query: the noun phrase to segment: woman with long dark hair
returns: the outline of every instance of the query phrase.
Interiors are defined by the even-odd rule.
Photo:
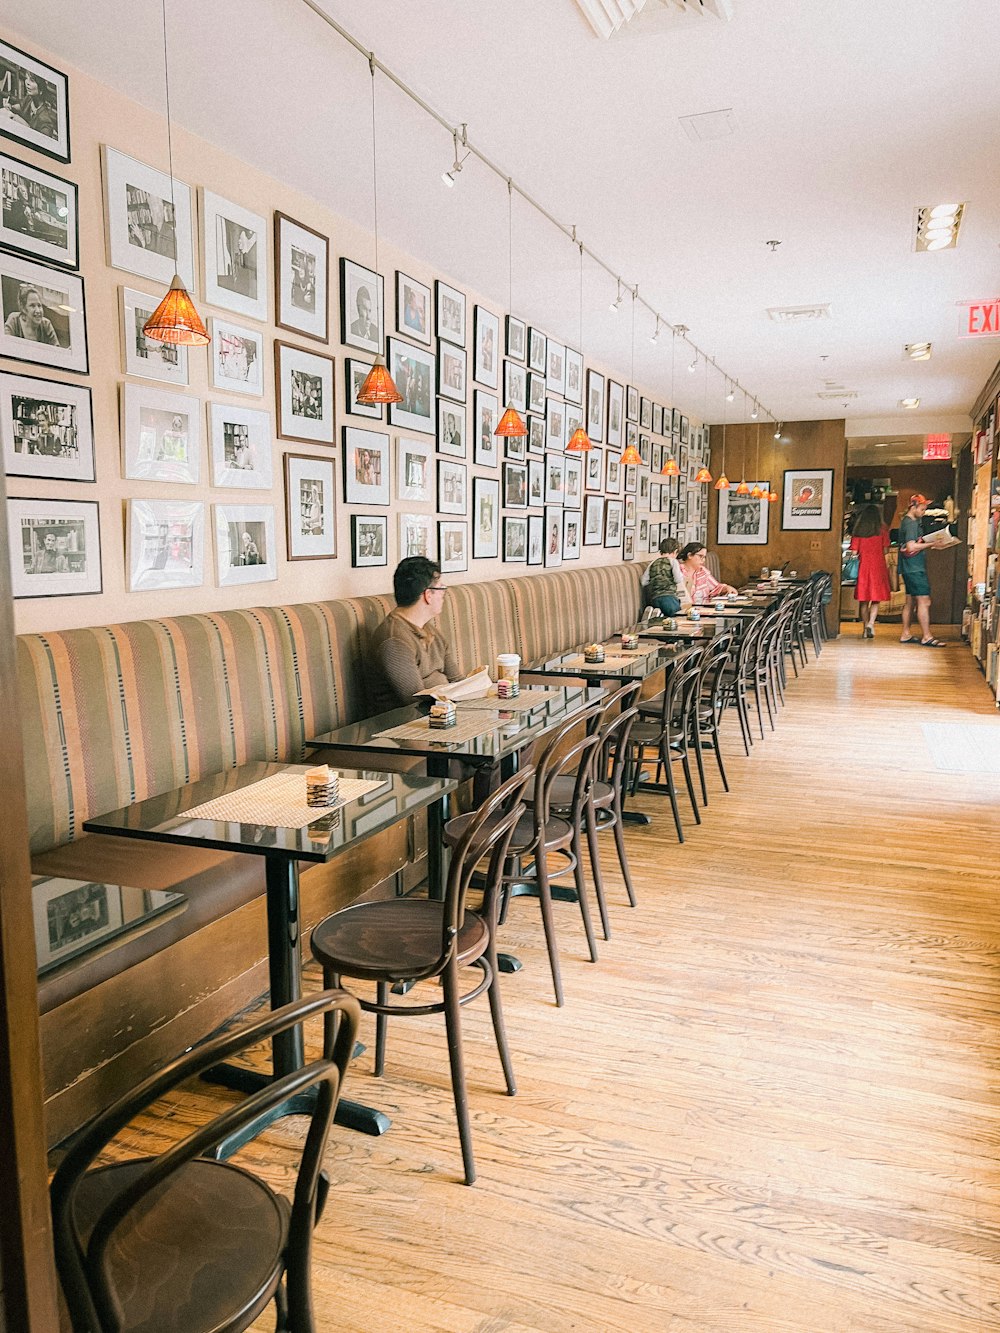
[[[880,603],[890,599],[891,591],[886,563],[886,553],[890,545],[889,534],[879,505],[869,503],[859,511],[852,526],[850,549],[858,554],[859,564],[855,594],[863,627],[863,638],[874,639],[874,628]]]

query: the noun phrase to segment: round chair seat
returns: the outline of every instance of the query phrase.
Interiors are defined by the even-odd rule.
[[[262,1181],[229,1163],[197,1159],[182,1166],[131,1211],[112,1238],[108,1251],[112,1284],[123,1307],[125,1333],[205,1333],[231,1325],[237,1311],[246,1311],[247,1327],[270,1303],[282,1274],[289,1219],[289,1206]],[[98,1168],[83,1177],[75,1200],[75,1215],[86,1245],[99,1214],[143,1171],[149,1159]]]
[[[443,903],[419,898],[398,898],[385,901],[358,904],[334,913],[313,930],[311,946],[314,956],[333,972],[357,979],[401,981],[418,976],[434,966],[442,952]],[[477,913],[466,911],[458,942],[457,962],[460,966],[475,961],[485,952],[488,942],[488,929],[485,921]]]

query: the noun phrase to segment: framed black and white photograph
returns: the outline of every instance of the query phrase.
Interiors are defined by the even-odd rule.
[[[511,360],[504,360],[504,381],[503,400],[506,405],[512,405],[521,413],[525,413],[527,409],[527,373],[524,367]]]
[[[529,372],[527,376],[527,405],[526,410],[530,413],[538,415],[545,413],[546,389],[545,376],[541,373]]]
[[[431,292],[429,287],[397,269],[396,274],[396,328],[398,333],[428,346],[431,344]]]
[[[91,594],[102,592],[99,508],[97,501],[8,499],[8,515],[12,592],[14,599]]]
[[[358,568],[385,566],[388,562],[388,519],[386,515],[370,515],[351,514],[352,566]]]
[[[504,516],[504,534],[503,557],[504,562],[526,563],[527,558],[528,532],[528,516]]]
[[[517,462],[505,461],[503,465],[503,504],[505,508],[528,508],[528,487],[527,464],[523,462]]]
[[[572,510],[563,510],[563,529],[562,556],[563,560],[575,560],[580,558],[582,541],[583,517],[580,511]]]
[[[89,371],[84,286],[83,279],[77,274],[54,268],[11,254],[0,252],[0,316],[2,323],[0,334],[0,356],[84,374]]]
[[[240,505],[217,504],[213,505],[218,585],[222,586],[269,581],[277,578],[274,507],[270,505]]]
[[[199,190],[203,249],[205,297],[207,303],[263,323],[267,318],[268,227],[264,218],[206,189]]]
[[[210,322],[211,330],[210,360],[211,364],[211,384],[216,389],[258,397],[264,393],[263,371],[264,342],[263,335],[255,330],[234,324],[222,317],[213,317]]]
[[[398,561],[410,557],[419,556],[429,559],[435,559],[434,541],[436,530],[434,517],[427,513],[417,513],[399,512],[398,517]]]
[[[623,502],[618,499],[607,499],[605,507],[605,517],[604,546],[610,548],[619,547],[622,543],[623,535]]]
[[[662,404],[654,403],[652,411],[652,424],[651,428],[653,433],[659,435],[663,435],[664,411]]]
[[[527,327],[524,322],[509,314],[506,317],[505,340],[505,355],[523,364],[525,363],[527,350]]]
[[[550,338],[546,343],[546,384],[547,392],[561,396],[565,396],[566,347]]]
[[[474,559],[497,558],[499,554],[500,485],[498,479],[476,476],[473,480],[473,509],[472,554]]]
[[[601,545],[604,537],[604,514],[605,496],[588,494],[585,499],[583,545]]]
[[[464,521],[440,520],[438,524],[438,540],[439,560],[442,574],[447,574],[468,571],[468,523]]]
[[[324,343],[329,341],[329,239],[302,223],[276,210],[274,216],[275,288],[275,322],[278,327]]]
[[[635,386],[629,385],[626,389],[626,421],[638,423],[639,417],[640,400],[638,390]]]
[[[563,535],[563,511],[560,505],[546,507],[544,517],[544,535],[543,539],[544,565],[548,568],[559,567],[562,563]]]
[[[827,531],[831,529],[834,473],[833,469],[784,470],[783,477],[782,530],[802,530]]]
[[[546,402],[546,427],[545,446],[547,451],[563,451],[566,443],[566,405],[561,400],[554,398],[548,398]]]
[[[544,461],[534,458],[527,460],[528,492],[528,507],[536,507],[544,504],[545,490],[545,472]]]
[[[496,391],[499,387],[499,367],[500,353],[499,318],[484,307],[477,304],[474,308],[474,361],[473,378],[478,382]]]
[[[467,396],[467,354],[465,348],[439,340],[438,347],[437,368],[438,378],[437,393],[456,402],[465,403]]]
[[[383,417],[383,408],[381,404],[362,404],[357,401],[357,397],[372,367],[371,362],[352,357],[345,357],[345,402],[347,414],[359,416],[381,421]]]
[[[129,499],[126,520],[126,562],[129,592],[203,586],[204,581],[205,505],[199,501],[144,499]]]
[[[122,387],[123,476],[131,479],[191,484],[198,484],[200,477],[201,441],[201,401],[194,397],[126,382]]]
[[[213,486],[247,489],[272,489],[273,479],[271,416],[269,412],[225,403],[212,402],[208,404],[209,444]]]
[[[0,91],[4,113],[0,118],[0,132],[3,136],[63,162],[70,161],[70,138],[68,104],[68,80],[65,74],[5,41],[0,41]]]
[[[566,456],[564,463],[564,504],[568,507],[580,509],[583,503],[583,463],[580,456]]]
[[[527,565],[532,566],[541,566],[544,562],[545,520],[543,514],[530,514],[527,520]]]
[[[437,511],[443,514],[465,516],[468,512],[467,468],[465,464],[453,462],[448,459],[439,459],[437,463]]]
[[[402,340],[390,337],[387,341],[387,362],[391,376],[402,398],[401,402],[389,404],[389,423],[406,429],[435,434],[435,358],[433,354]]]
[[[0,374],[0,440],[2,444],[6,475],[73,481],[92,482],[96,481],[93,419],[91,391],[88,387],[15,374]]]
[[[467,346],[467,319],[465,294],[440,280],[435,280],[436,325],[438,338],[443,339],[457,346],[463,347]]]
[[[608,379],[607,388],[607,429],[606,440],[609,448],[616,448],[620,450],[622,446],[624,418],[624,386],[614,381]]]
[[[284,454],[287,559],[291,561],[334,558],[336,554],[335,465],[332,458],[319,458],[297,454]]]
[[[622,466],[619,458],[608,451],[606,458],[606,467],[605,490],[612,495],[617,495],[621,493],[622,483]]]
[[[280,438],[306,443],[334,445],[334,359],[322,353],[308,351],[275,339],[275,397],[277,409],[277,432]]]
[[[635,559],[635,528],[627,528],[624,530],[623,553],[623,560],[627,561],[631,561]]]
[[[718,492],[718,514],[717,543],[735,545],[766,545],[768,538],[768,516],[769,506],[766,497],[738,496],[733,489],[725,489]],[[678,521],[683,524],[689,518],[685,507],[679,511]],[[761,483],[747,482],[750,487]],[[765,492],[770,486],[764,483]]]
[[[545,441],[546,421],[544,416],[528,416],[526,423],[528,428],[527,449],[529,453],[540,455],[545,453]]]
[[[75,184],[19,160],[0,154],[0,197],[2,204],[0,215],[0,245],[29,257],[74,270],[79,268],[78,188]]]
[[[465,458],[467,453],[467,407],[439,398],[437,406],[437,443],[438,451],[453,457]]]
[[[594,491],[601,491],[604,487],[604,451],[598,447],[594,447],[585,456],[584,481],[585,490]]]
[[[396,499],[413,503],[432,503],[434,450],[431,444],[401,436],[397,438],[396,455]]]
[[[176,271],[189,291],[194,291],[193,240],[191,190],[187,184],[129,156],[105,145],[103,151],[108,262],[111,267],[143,276],[167,288]]]
[[[651,429],[652,417],[652,404],[650,399],[643,396],[640,399],[639,426],[642,430],[647,431]]]
[[[603,375],[589,368],[587,374],[587,432],[593,443],[602,443],[604,436],[605,400],[605,379]]]
[[[545,503],[562,505],[565,500],[565,456],[561,454],[547,454],[545,460]]]
[[[148,338],[143,330],[159,302],[159,298],[123,286],[120,290],[120,311],[123,372],[127,375],[184,386],[189,384],[188,350],[186,346],[168,343]]]
[[[382,337],[385,326],[384,317],[384,281],[381,275],[342,256],[340,262],[341,343],[376,356],[382,349]]]
[[[565,350],[565,396],[567,400],[578,405],[583,406],[584,371],[582,353],[568,347]]]
[[[499,459],[495,430],[499,420],[499,406],[497,396],[477,389],[474,395],[474,464],[497,467]]]
[[[527,364],[529,371],[541,374],[544,380],[547,371],[546,356],[546,335],[540,330],[529,327],[527,345]]]
[[[390,503],[390,434],[345,425],[342,430],[343,442],[344,498],[347,504],[378,505],[387,509]]]

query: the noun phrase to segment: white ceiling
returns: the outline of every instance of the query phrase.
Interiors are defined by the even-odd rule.
[[[959,340],[959,302],[996,295],[1000,262],[1000,80],[996,78],[997,10],[994,0],[732,0],[733,22],[708,21],[601,41],[571,0],[317,0],[452,123],[468,122],[470,139],[607,261],[669,320],[690,326],[692,339],[782,420],[847,417],[849,435],[877,417],[888,432],[960,426],[1000,354],[999,340]],[[169,0],[173,104],[176,121],[370,227],[371,216],[369,75],[366,61],[298,0]],[[451,137],[384,80],[379,80],[380,226],[383,234],[442,273],[507,303],[506,188],[473,159],[449,192],[439,178],[451,159]],[[5,0],[4,25],[152,107],[163,105],[158,0]],[[578,254],[553,227],[514,205],[514,311],[572,343],[578,342]],[[584,351],[629,377],[629,317],[608,312],[614,284],[588,264]],[[957,250],[916,255],[911,237],[916,204],[969,201]],[[689,416],[722,419],[722,377],[688,373],[678,350],[676,399]],[[650,345],[651,319],[641,316],[636,347],[636,378],[671,400],[669,338]],[[732,137],[695,144],[677,117],[732,107],[738,130]],[[831,319],[789,327],[768,320],[768,306],[830,303]],[[935,348],[929,363],[904,361],[903,344],[930,339]],[[827,381],[855,392],[851,399],[820,399]],[[920,413],[898,410],[899,398],[920,397]],[[730,419],[747,419],[740,399],[726,409]]]

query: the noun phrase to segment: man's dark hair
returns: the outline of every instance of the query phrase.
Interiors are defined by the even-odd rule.
[[[398,564],[394,573],[394,594],[398,605],[402,607],[413,606],[441,574],[440,564],[423,556],[412,556],[404,559]]]
[[[680,550],[678,557],[679,561],[686,561],[693,555],[698,552],[705,549],[705,543],[701,542],[690,542]]]

